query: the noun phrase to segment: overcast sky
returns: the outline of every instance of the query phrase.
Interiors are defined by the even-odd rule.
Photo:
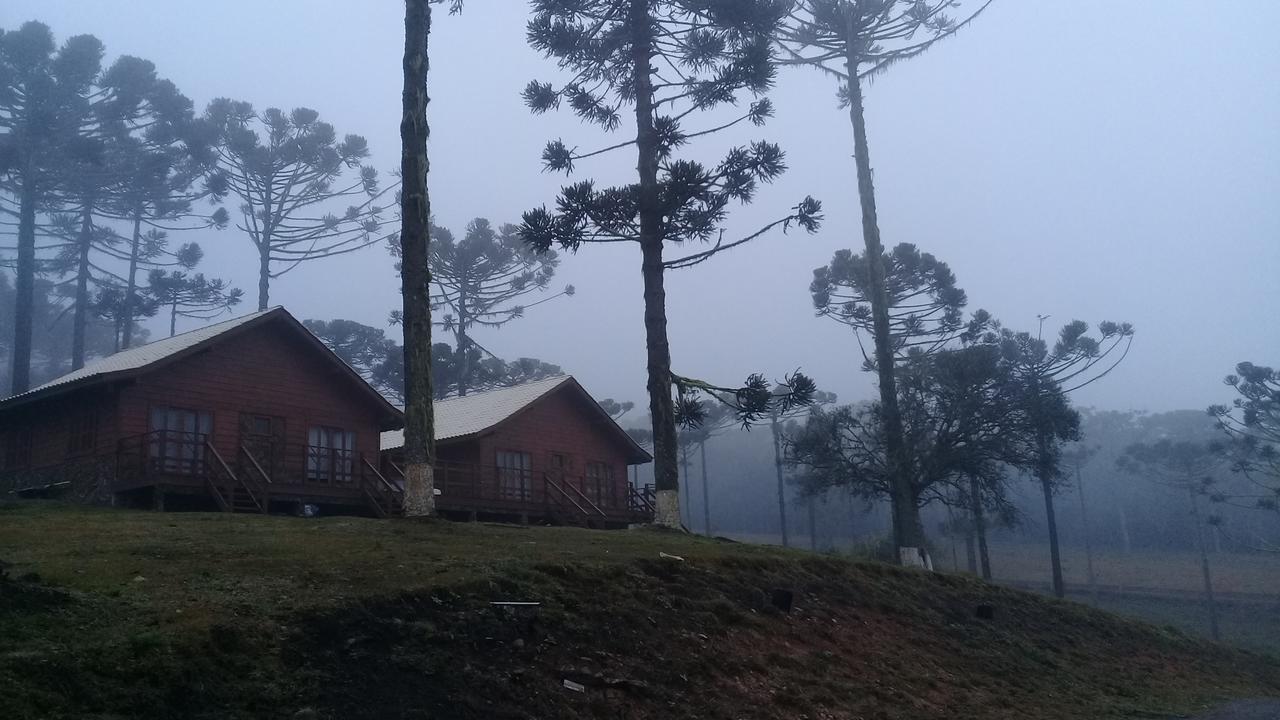
[[[912,242],[950,264],[971,301],[1015,328],[1035,330],[1037,314],[1048,314],[1046,333],[1070,319],[1131,321],[1138,329],[1131,356],[1113,375],[1076,395],[1079,405],[1159,411],[1229,400],[1221,379],[1240,360],[1280,365],[1280,42],[1280,3],[1263,0],[1000,0],[958,37],[876,79],[867,92],[869,133],[884,243]],[[777,234],[668,278],[668,309],[675,372],[724,384],[756,370],[777,378],[799,366],[846,401],[870,398],[873,388],[848,328],[814,317],[807,284],[836,249],[861,246],[849,127],[830,79],[795,69],[780,75],[776,118],[763,128],[709,141],[694,152],[711,160],[731,143],[765,137],[783,145],[790,171],[729,220],[729,235],[750,231],[810,194],[824,202],[826,221],[819,235]],[[363,134],[384,177],[398,166],[403,6],[394,0],[331,1],[3,0],[0,27],[10,29],[31,18],[50,24],[58,39],[89,32],[105,42],[109,59],[128,53],[149,59],[201,108],[214,97],[229,96],[263,107],[313,107],[341,133]],[[524,45],[525,4],[514,0],[472,0],[461,17],[437,13],[431,51],[431,193],[436,222],[459,231],[475,216],[516,223],[524,210],[552,201],[564,177],[542,174],[538,153],[555,136],[585,148],[600,145],[601,134],[564,114],[532,117],[518,95],[529,79],[554,77],[554,67]],[[638,248],[590,247],[564,261],[556,284],[574,283],[577,297],[544,305],[500,331],[477,331],[477,340],[503,357],[531,356],[562,365],[599,397],[644,400],[644,342]],[[392,261],[381,247],[306,265],[273,283],[272,298],[301,318],[347,318],[381,326],[400,301]],[[249,239],[231,230],[182,236],[206,246],[205,273],[229,278],[254,300],[256,263]],[[579,174],[621,183],[635,172],[630,151],[579,165]]]

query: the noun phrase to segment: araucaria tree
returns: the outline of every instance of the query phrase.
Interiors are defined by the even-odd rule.
[[[467,395],[475,368],[471,360],[479,346],[471,339],[470,330],[475,327],[497,328],[523,316],[525,310],[560,296],[574,294],[573,286],[567,286],[559,293],[545,295],[559,261],[554,251],[536,252],[519,238],[516,225],[504,225],[496,231],[485,218],[476,218],[468,224],[463,239],[457,242],[450,231],[433,226],[429,262],[431,274],[431,299],[433,311],[439,313],[435,324],[455,337],[454,349],[460,362],[456,391],[459,396]],[[530,300],[524,299],[536,293],[543,295]]]
[[[0,33],[0,188],[15,198],[13,211],[18,217],[11,392],[16,394],[29,389],[37,264],[37,208],[58,185],[59,173],[69,151],[78,150],[82,123],[86,121],[88,97],[101,66],[102,43],[88,34],[70,38],[58,49],[49,28],[40,22],[27,22],[18,29]]]
[[[1034,475],[1041,486],[1045,502],[1047,530],[1049,534],[1053,588],[1057,598],[1065,595],[1054,503],[1054,496],[1065,480],[1061,465],[1063,443],[1078,439],[1078,416],[1073,420],[1060,412],[1070,392],[1095,382],[1111,372],[1126,357],[1133,340],[1134,330],[1128,323],[1103,322],[1098,325],[1098,337],[1089,336],[1089,325],[1076,319],[1063,327],[1052,349],[1039,335],[1005,329],[988,341],[998,343],[1005,361],[1029,389],[1029,407],[1037,432],[1037,460]]]
[[[890,328],[889,299],[868,145],[862,86],[863,78],[886,69],[893,63],[918,55],[974,18],[989,4],[989,0],[960,24],[954,21],[943,12],[960,4],[954,0],[798,0],[790,12],[779,42],[790,62],[815,67],[838,79],[840,106],[847,108],[854,135],[854,150],[871,305],[871,319],[880,402],[891,470],[894,538],[902,564],[917,566],[929,564],[924,541],[924,530],[910,502],[909,465],[894,377],[894,342]]]
[[[548,143],[542,155],[547,170],[572,172],[578,162],[613,152],[634,151],[637,174],[633,183],[601,188],[589,179],[563,188],[554,211],[543,208],[525,213],[521,237],[540,251],[556,246],[573,251],[588,243],[637,243],[641,252],[647,356],[647,386],[655,446],[656,523],[678,528],[680,521],[675,402],[663,280],[667,270],[695,266],[717,254],[794,223],[813,232],[820,221],[820,203],[807,197],[786,215],[745,236],[727,239],[720,227],[731,203],[752,201],[759,183],[772,181],[786,169],[780,147],[763,140],[733,149],[714,167],[675,157],[676,152],[697,138],[743,123],[761,124],[772,114],[771,104],[761,96],[774,83],[775,63],[771,42],[789,6],[775,0],[583,0],[535,0],[527,34],[531,46],[556,60],[569,79],[561,85],[532,81],[523,94],[534,113],[546,112],[566,102],[577,116],[609,133],[624,127],[623,111],[630,110],[629,136],[599,149],[581,150],[560,140]],[[665,255],[668,246],[709,241],[709,247],[673,258]],[[732,115],[703,113],[735,105],[744,93],[754,96],[747,108]],[[706,127],[690,127],[695,118],[713,116]]]
[[[1209,408],[1210,415],[1214,417],[1227,437],[1227,442],[1214,445],[1229,458],[1232,471],[1243,475],[1256,487],[1253,499],[1258,508],[1273,511],[1280,510],[1280,370],[1243,361],[1236,366],[1236,373],[1225,377],[1225,383],[1239,394],[1230,405],[1216,405]]]
[[[318,111],[299,107],[287,113],[275,107],[258,113],[250,104],[219,97],[209,105],[204,116],[219,132],[217,167],[226,184],[226,189],[241,201],[238,228],[248,236],[258,254],[258,309],[268,309],[270,282],[304,262],[349,253],[383,240],[380,199],[389,188],[379,189],[376,169],[360,163],[370,154],[364,137],[350,134],[339,140],[332,125],[320,121]],[[343,211],[334,207],[343,200],[353,202]]]
[[[147,299],[167,309],[169,317],[169,336],[175,335],[178,318],[208,320],[233,311],[243,298],[243,290],[229,286],[226,281],[216,278],[207,278],[201,273],[190,275],[182,271],[165,272],[157,269],[150,272]]]

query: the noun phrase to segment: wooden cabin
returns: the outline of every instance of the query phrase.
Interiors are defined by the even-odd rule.
[[[0,401],[0,489],[30,493],[47,492],[121,504],[264,511],[295,509],[305,504],[360,510],[368,506],[363,476],[376,467],[380,432],[403,426],[402,414],[283,308],[275,308],[215,324],[111,355],[27,392]]]
[[[394,450],[383,454],[382,447],[403,425],[403,415],[282,307],[214,324],[109,356],[31,390],[0,401],[0,494],[58,495],[84,501],[158,508],[294,513],[312,505],[324,513],[397,514],[402,503],[402,486]],[[447,514],[611,526],[652,519],[652,500],[626,483],[627,465],[650,460],[571,377],[563,377],[437,403],[440,456],[438,501]]]
[[[529,522],[571,522],[607,527],[652,521],[653,501],[651,488],[633,488],[628,479],[628,466],[650,462],[653,458],[616,423],[572,376],[560,375],[525,384],[436,401],[434,405],[437,461],[435,475],[437,511],[449,517]],[[398,430],[382,433],[384,476],[402,478],[404,432]]]

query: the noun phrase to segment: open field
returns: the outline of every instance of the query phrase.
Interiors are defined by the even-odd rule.
[[[1203,587],[1199,555],[1189,552],[1137,552],[1130,554],[1095,551],[1093,565],[1098,585],[1114,588],[1200,592]],[[1215,553],[1210,556],[1215,590],[1225,595],[1234,593],[1280,597],[1280,555]],[[993,574],[998,581],[1047,582],[1050,578],[1048,545],[993,544],[990,550]],[[1082,548],[1064,547],[1062,553],[1064,578],[1068,585],[1086,586],[1088,582],[1086,555]]]
[[[616,532],[346,518],[304,519],[222,514],[160,514],[27,503],[0,507],[0,556],[10,577],[0,585],[0,718],[583,718],[983,718],[1133,718],[1187,713],[1227,698],[1280,694],[1280,663],[1093,610],[956,576],[647,530]],[[513,607],[492,604],[509,600],[537,604]]]

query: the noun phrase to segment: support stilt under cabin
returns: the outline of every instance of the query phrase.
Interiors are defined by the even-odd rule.
[[[0,495],[55,496],[86,502],[168,510],[303,514],[314,507],[321,514],[397,515],[401,509],[404,481],[397,462],[402,443],[403,415],[284,309],[276,307],[111,355],[27,392],[0,401]],[[572,377],[559,377],[438,402],[437,508],[450,518],[618,527],[652,520],[652,492],[627,483],[627,466],[652,459],[625,434]]]

